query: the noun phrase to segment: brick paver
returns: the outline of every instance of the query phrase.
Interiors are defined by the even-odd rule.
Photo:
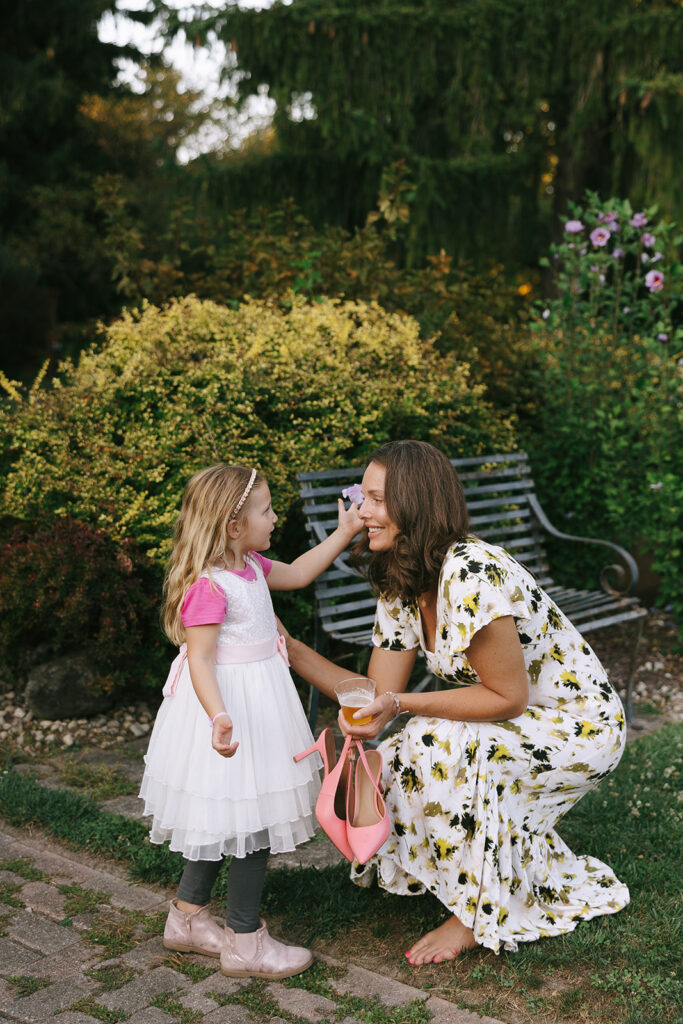
[[[281,983],[273,982],[266,987],[281,1008],[289,1013],[300,1017],[314,1024],[322,1019],[335,1019],[336,1002],[321,995],[310,993],[302,989],[284,987]]]
[[[206,1024],[286,1024],[292,1017],[315,1024],[336,1024],[340,1005],[335,999],[307,991],[303,974],[300,985],[273,981],[263,985],[264,993],[283,1016],[262,1013],[239,1002],[241,992],[252,980],[223,977],[217,959],[204,956],[171,954],[164,948],[161,935],[145,932],[144,923],[158,928],[157,913],[168,906],[164,892],[126,882],[116,871],[83,862],[83,858],[55,848],[42,836],[25,837],[0,824],[0,860],[22,860],[45,873],[44,880],[31,881],[14,871],[0,871],[0,881],[19,887],[10,895],[24,906],[2,905],[2,923],[6,934],[0,937],[0,1019],[19,1024],[96,1024],[98,1017],[87,1012],[126,1014],[125,1024],[177,1024],[178,1011],[169,1005],[169,1012],[151,1004],[165,995]],[[415,999],[424,1000],[435,1024],[501,1024],[458,1009],[454,1004],[354,964],[344,965],[323,956],[322,961],[346,968],[346,974],[329,982],[335,994],[377,999],[391,1012]],[[91,912],[68,917],[66,896],[58,891],[61,885],[75,885],[106,894],[110,902]],[[18,976],[26,986],[45,980],[48,984],[23,997],[7,979]],[[193,965],[214,972],[206,978],[200,970],[192,977]],[[350,1015],[341,1024],[359,1024]],[[233,997],[237,1001],[221,1004],[224,997]],[[92,929],[86,942],[82,931]],[[108,925],[108,935],[103,934],[102,924]]]

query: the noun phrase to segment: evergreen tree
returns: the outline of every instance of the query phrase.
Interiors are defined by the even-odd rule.
[[[109,169],[108,158],[91,129],[84,103],[87,97],[115,94],[116,56],[133,55],[130,50],[100,42],[96,29],[103,13],[116,10],[116,0],[15,0],[4,8],[0,50],[0,277],[2,340],[0,351],[3,365],[11,372],[21,370],[36,347],[43,348],[56,319],[81,319],[105,310],[110,302],[110,272],[97,257],[99,231],[91,185],[95,175]]]
[[[683,13],[680,0],[564,0],[425,0],[366,0],[362,3],[296,0],[263,10],[239,9],[233,4],[192,25],[193,32],[215,32],[236,51],[244,99],[265,85],[276,104],[277,151],[225,168],[226,190],[253,202],[272,202],[291,193],[310,217],[349,225],[362,219],[373,204],[381,175],[393,161],[404,160],[414,188],[406,193],[412,207],[404,254],[409,263],[442,246],[455,255],[477,258],[500,256],[519,264],[535,260],[553,217],[588,188],[630,197],[638,206],[658,202],[662,212],[682,218],[683,194],[676,186],[683,136],[675,127],[683,122]]]

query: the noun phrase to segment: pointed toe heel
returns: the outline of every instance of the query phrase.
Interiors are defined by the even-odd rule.
[[[380,786],[382,767],[382,756],[378,750],[365,751],[361,743],[357,741],[359,755],[353,776],[347,788],[347,838],[352,851],[359,863],[364,864],[374,856],[386,841],[390,832],[390,823]]]
[[[325,729],[311,748],[294,756],[294,760],[298,761],[316,750],[321,754],[325,767],[325,773],[315,808],[316,817],[321,827],[336,847],[349,862],[353,861],[354,855],[349,844],[347,836],[346,805],[346,793],[349,775],[351,770],[348,759],[352,740],[350,736],[346,738],[338,760],[333,736],[331,729]]]

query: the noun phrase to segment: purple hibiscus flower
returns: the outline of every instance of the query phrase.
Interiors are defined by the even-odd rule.
[[[349,487],[342,490],[342,496],[351,502],[360,506],[364,500],[364,496],[360,484],[354,484]]]
[[[629,220],[629,224],[634,227],[644,227],[648,222],[648,217],[642,212],[638,212]]]
[[[590,237],[591,243],[596,247],[604,247],[608,242],[611,235],[610,231],[604,227],[597,227],[591,232]]]
[[[565,225],[565,231],[571,234],[579,234],[584,228],[583,223],[579,220],[568,220]]]
[[[650,270],[645,277],[645,286],[652,292],[663,290],[664,282],[664,274],[658,270]]]
[[[641,236],[641,240],[644,247],[648,248],[652,248],[656,242],[656,238],[650,232],[646,232]]]

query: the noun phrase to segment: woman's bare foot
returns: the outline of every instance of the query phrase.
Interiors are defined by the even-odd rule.
[[[411,964],[420,965],[427,963],[439,963],[443,961],[452,959],[465,950],[477,946],[472,929],[463,925],[457,917],[452,916],[439,927],[429,932],[416,942],[410,950],[405,954]]]

